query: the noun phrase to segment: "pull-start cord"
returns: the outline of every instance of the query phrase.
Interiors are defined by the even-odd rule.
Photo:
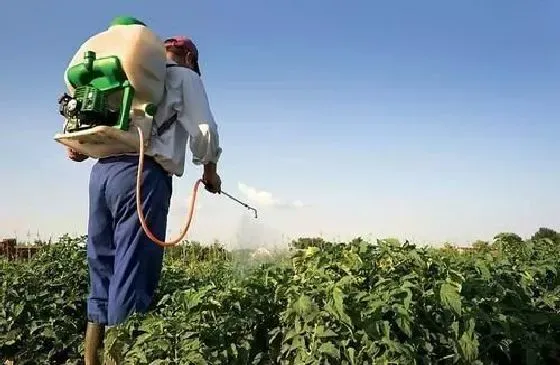
[[[183,228],[179,236],[175,239],[168,241],[162,241],[155,237],[148,227],[142,210],[141,193],[142,176],[144,159],[144,143],[143,132],[140,127],[136,126],[139,136],[140,143],[139,144],[139,158],[136,182],[136,197],[137,213],[143,229],[147,236],[155,243],[162,247],[172,247],[177,245],[186,235],[190,227],[194,213],[195,202],[199,187],[201,183],[204,184],[202,179],[197,180],[194,184],[190,201],[188,214]],[[224,192],[219,192],[225,194],[231,199],[243,205],[248,209],[253,210],[255,214],[255,218],[257,218],[257,210],[238,200],[229,194]]]

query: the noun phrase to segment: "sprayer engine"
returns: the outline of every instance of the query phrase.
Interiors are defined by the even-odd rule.
[[[119,110],[112,110],[107,103],[108,93],[91,86],[81,86],[76,89],[73,97],[65,93],[59,100],[59,112],[65,119],[65,131],[72,132],[82,130],[101,125],[110,126],[117,124],[119,114]]]
[[[135,92],[127,78],[118,56],[109,56],[97,58],[96,53],[92,51],[85,51],[82,63],[77,63],[68,69],[66,73],[67,78],[73,89],[72,95],[64,94],[59,100],[59,112],[65,119],[65,132],[70,133],[99,126],[110,126],[124,131],[128,130],[129,116]]]

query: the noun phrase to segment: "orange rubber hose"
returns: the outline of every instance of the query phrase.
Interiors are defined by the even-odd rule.
[[[141,201],[141,188],[144,157],[144,153],[143,132],[140,127],[136,126],[138,130],[140,143],[139,152],[139,159],[136,183],[136,197],[137,213],[143,229],[146,234],[153,242],[162,247],[174,247],[185,237],[190,227],[193,217],[196,198],[200,184],[203,183],[202,179],[197,180],[194,185],[189,206],[189,212],[187,216],[185,224],[180,234],[177,238],[170,241],[162,241],[155,237],[148,227],[143,213]]]

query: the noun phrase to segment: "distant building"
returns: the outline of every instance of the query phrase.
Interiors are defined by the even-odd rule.
[[[0,257],[4,257],[9,260],[20,259],[29,259],[35,255],[37,251],[42,247],[38,246],[32,246],[18,245],[17,240],[12,238],[13,239],[8,239],[0,240]]]
[[[15,258],[16,254],[16,239],[5,239],[0,241],[0,257],[4,257],[9,259],[10,260]]]

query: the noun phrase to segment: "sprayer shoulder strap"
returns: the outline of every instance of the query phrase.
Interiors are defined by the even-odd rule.
[[[161,126],[157,127],[157,132],[156,130],[157,136],[160,136],[168,130],[171,126],[177,119],[177,114],[175,114],[163,122]]]
[[[174,114],[169,118],[162,123],[157,129],[156,134],[157,132],[157,136],[160,136],[168,130],[171,126],[177,119],[177,114]],[[166,68],[181,67],[183,67],[177,64],[166,64]]]

